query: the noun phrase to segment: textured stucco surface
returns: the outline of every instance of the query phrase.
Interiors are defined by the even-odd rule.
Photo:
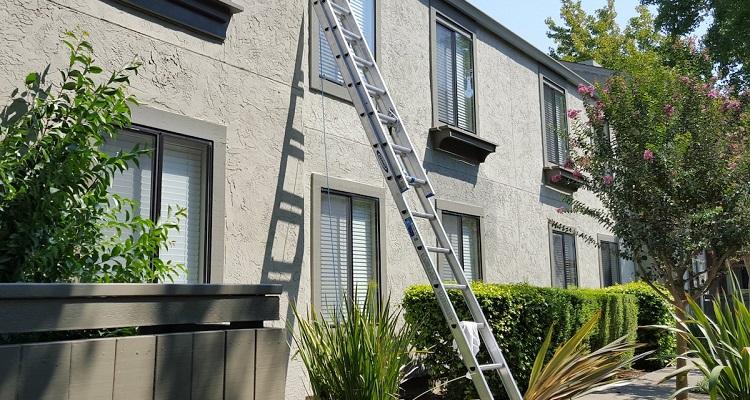
[[[310,297],[310,174],[326,172],[325,152],[331,176],[381,187],[386,187],[356,115],[350,104],[309,90],[309,8],[306,0],[235,0],[245,11],[234,16],[225,43],[215,43],[109,0],[7,0],[0,3],[3,50],[0,54],[0,93],[9,94],[29,71],[64,63],[67,54],[57,38],[63,30],[79,26],[91,32],[99,63],[107,69],[124,64],[137,54],[145,61],[142,71],[132,82],[132,93],[151,107],[227,126],[225,220],[213,222],[224,224],[225,283],[282,283],[286,289],[281,314],[289,318],[287,296],[306,306]],[[430,77],[430,8],[427,0],[382,0],[378,28],[380,67],[440,197],[483,207],[484,278],[489,282],[527,282],[539,285],[551,284],[548,220],[554,219],[593,235],[605,232],[591,221],[554,212],[562,204],[558,193],[542,185],[543,160],[538,63],[484,29],[476,28],[477,44],[476,62],[479,135],[498,144],[497,152],[478,167],[427,148],[428,130],[432,125]],[[390,198],[386,207],[387,272],[388,289],[396,302],[406,286],[426,281]],[[578,242],[580,285],[591,287],[600,286],[598,250]],[[305,391],[302,366],[291,361],[287,385],[288,399],[302,399]],[[547,76],[566,88],[568,108],[582,108],[574,85],[554,76]],[[589,195],[579,194],[583,200],[594,201]]]

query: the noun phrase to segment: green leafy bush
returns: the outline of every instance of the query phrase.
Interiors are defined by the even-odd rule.
[[[62,42],[70,49],[69,64],[59,71],[58,79],[49,79],[48,70],[27,74],[24,88],[13,93],[11,103],[0,112],[0,282],[26,281],[39,282],[79,281],[86,282],[147,282],[170,279],[182,265],[157,259],[154,255],[169,244],[167,234],[178,227],[177,219],[185,217],[185,209],[172,210],[157,223],[134,214],[132,201],[114,196],[108,192],[114,175],[136,164],[144,150],[137,149],[111,154],[101,151],[101,145],[130,124],[130,105],[136,100],[126,92],[131,74],[136,73],[140,65],[137,61],[102,77],[103,69],[95,64],[92,47],[85,32],[77,33],[67,32]]]
[[[671,304],[644,282],[639,281],[610,287],[604,290],[614,293],[625,293],[635,296],[638,306],[638,330],[637,341],[645,345],[638,352],[654,351],[650,356],[639,360],[634,364],[635,368],[651,371],[662,368],[674,360],[676,353],[676,338],[674,333],[670,331],[645,327],[657,325],[674,325]]]
[[[525,389],[538,351],[541,347],[550,326],[554,325],[550,350],[567,340],[597,312],[601,311],[602,317],[585,342],[592,348],[599,348],[626,334],[631,342],[636,339],[637,317],[637,305],[634,296],[593,289],[578,289],[570,290],[534,287],[526,284],[504,285],[473,283],[472,286],[520,387]],[[465,368],[452,348],[452,337],[430,287],[425,285],[412,286],[406,291],[403,302],[405,320],[416,329],[415,346],[428,352],[422,359],[432,379],[438,382],[455,378],[465,373]],[[476,398],[474,389],[470,380],[459,380],[447,385],[448,399]],[[462,320],[468,320],[469,316],[458,291],[449,293]],[[494,375],[489,375],[493,393],[503,393],[499,379]],[[490,362],[489,357],[483,350],[478,356],[480,363]],[[632,352],[623,356],[632,357]]]

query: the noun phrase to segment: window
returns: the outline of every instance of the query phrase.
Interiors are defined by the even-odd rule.
[[[157,220],[167,214],[169,207],[184,207],[187,211],[187,217],[180,221],[179,230],[170,232],[169,240],[173,242],[169,249],[160,252],[159,258],[184,264],[188,272],[181,272],[173,279],[177,283],[195,283],[207,281],[208,237],[210,221],[208,217],[210,208],[208,191],[211,175],[209,159],[213,156],[211,142],[176,135],[157,130],[145,128],[137,128],[131,130],[124,131],[114,139],[104,144],[104,151],[112,153],[119,151],[131,151],[136,145],[143,149],[153,149],[151,153],[141,156],[139,166],[133,166],[124,172],[115,176],[112,183],[112,191],[120,196],[135,200],[138,204],[137,212],[142,216]]]
[[[603,287],[606,287],[622,283],[620,264],[620,257],[619,244],[615,241],[610,241],[602,240],[600,244],[601,270],[602,282]]]
[[[480,218],[463,214],[442,211],[442,221],[446,232],[453,248],[457,252],[457,257],[462,264],[465,275],[468,281],[480,279],[481,251]],[[444,280],[451,280],[456,281],[445,255],[439,255],[438,260],[439,268],[441,276]]]
[[[315,72],[311,77],[311,86],[319,90],[322,88],[322,80],[340,85],[344,83],[338,68],[337,62],[333,56],[323,31],[315,17],[315,23],[311,24],[313,31],[317,30],[316,38],[313,42],[311,57],[312,62],[311,71]],[[371,51],[375,56],[376,52],[375,28],[376,26],[376,0],[350,0],[349,3],[355,19],[362,32]],[[348,99],[348,94],[344,87],[339,87],[328,85],[325,88],[326,93],[330,93]]]
[[[577,258],[576,253],[575,236],[569,233],[553,230],[551,234],[552,248],[552,283],[554,287],[569,288],[578,286]]]
[[[435,80],[437,103],[437,120],[441,123],[447,124],[471,132],[476,132],[475,115],[475,105],[473,45],[473,40],[471,34],[446,21],[438,20],[435,27]]]
[[[548,162],[559,165],[564,165],[568,159],[569,155],[569,149],[567,141],[568,129],[567,122],[565,92],[557,87],[553,87],[549,82],[543,82],[544,124],[546,151],[546,157]]]
[[[321,197],[319,241],[320,245],[319,254],[320,311],[329,318],[342,303],[345,297],[357,299],[359,305],[363,305],[369,285],[378,281],[379,251],[379,236],[378,227],[379,201],[375,198],[340,192],[324,188],[318,193]]]

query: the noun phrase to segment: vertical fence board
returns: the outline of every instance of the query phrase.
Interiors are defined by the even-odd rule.
[[[116,353],[113,400],[152,400],[154,391],[154,373],[156,342],[156,336],[118,337],[116,344]]]
[[[284,400],[284,395],[288,360],[289,356],[289,347],[286,341],[286,330],[276,328],[274,329],[260,329],[256,331],[256,370],[255,374],[256,378],[255,392],[258,399],[277,400]]]
[[[109,400],[113,398],[113,388],[115,353],[116,340],[112,339],[98,339],[73,342],[71,354],[70,393],[70,399]]]
[[[16,399],[19,368],[20,366],[21,346],[15,345],[11,345],[9,346],[0,346],[0,400],[14,400]]]
[[[178,333],[174,334],[157,335],[154,395],[154,400],[169,399],[189,399],[191,394],[192,357],[193,333]]]
[[[67,400],[69,387],[71,352],[71,342],[57,342],[55,343],[31,344],[23,345],[21,352],[21,366],[20,371],[18,400]]]
[[[255,330],[235,330],[226,332],[226,348],[225,355],[226,359],[225,380],[225,400],[252,400],[256,398],[254,394],[255,380],[255,339]],[[266,399],[260,395],[257,399]]]
[[[224,370],[225,332],[221,331],[214,332],[202,332],[193,334],[192,386],[192,400],[211,400],[223,398]]]

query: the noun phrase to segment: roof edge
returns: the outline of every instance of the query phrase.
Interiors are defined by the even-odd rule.
[[[568,68],[509,29],[492,17],[467,0],[446,0],[444,1],[473,19],[486,29],[492,32],[538,62],[544,65],[570,82],[575,85],[582,83],[587,84],[591,83]]]

